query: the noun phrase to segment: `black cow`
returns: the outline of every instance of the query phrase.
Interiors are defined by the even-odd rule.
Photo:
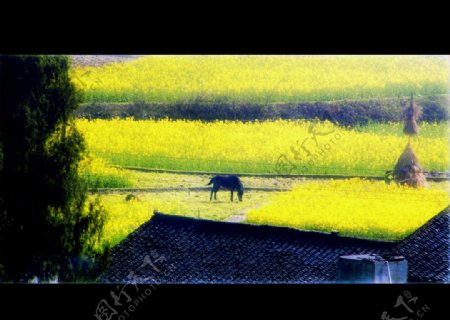
[[[231,191],[231,201],[233,201],[233,192],[236,191],[238,192],[238,197],[239,201],[242,201],[242,198],[244,191],[243,185],[238,177],[234,175],[224,176],[216,175],[218,176],[213,177],[208,184],[209,185],[213,184],[212,191],[211,189],[210,201],[212,200],[213,192],[214,194],[214,199],[217,200],[216,195],[216,194],[220,187],[222,187]]]

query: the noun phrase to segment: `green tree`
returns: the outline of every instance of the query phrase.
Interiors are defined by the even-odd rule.
[[[3,277],[7,280],[18,281],[29,280],[33,275],[45,280],[58,274],[59,280],[72,281],[83,279],[91,279],[105,260],[107,254],[99,246],[106,214],[98,200],[87,204],[87,188],[78,175],[78,164],[85,152],[84,140],[71,121],[71,115],[80,102],[80,95],[75,89],[68,75],[70,64],[66,56],[0,56],[0,143],[3,155],[0,176],[0,263],[3,267]]]

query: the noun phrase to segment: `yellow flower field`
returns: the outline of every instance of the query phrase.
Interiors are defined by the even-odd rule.
[[[146,56],[130,62],[107,64],[100,67],[79,67],[72,70],[71,75],[76,86],[85,91],[87,102],[132,102],[139,101],[164,103],[194,101],[198,99],[205,101],[276,102],[318,101],[346,99],[356,99],[405,96],[413,92],[423,95],[448,94],[449,63],[445,56],[264,56]]]
[[[412,232],[445,207],[448,203],[448,185],[441,183],[430,183],[430,188],[418,190],[356,179],[321,181],[312,182],[300,179],[294,184],[294,190],[286,192],[273,192],[249,191],[245,193],[243,202],[229,202],[229,192],[219,192],[217,201],[209,202],[209,192],[181,190],[174,192],[135,192],[136,199],[128,201],[124,200],[129,193],[120,192],[100,195],[100,201],[108,213],[101,245],[109,244],[114,246],[136,229],[151,218],[154,210],[170,214],[222,221],[234,216],[247,216],[247,223],[264,224],[327,232],[335,230],[344,235],[383,240],[391,240],[400,239]],[[166,174],[151,174],[156,179],[171,179],[173,183],[180,177],[170,177]],[[252,178],[243,178],[245,186],[251,185]],[[257,184],[266,183],[260,179]],[[204,184],[204,180],[195,185]],[[187,179],[194,179],[193,175]]]
[[[103,159],[88,155],[79,163],[79,172],[82,178],[86,181],[89,188],[117,188],[132,187],[136,182],[134,178],[127,172],[120,168],[112,167]]]
[[[97,157],[102,158],[114,165],[189,171],[252,173],[296,173],[319,174],[372,175],[384,175],[385,170],[392,169],[409,140],[402,133],[403,123],[370,126],[362,131],[337,126],[329,122],[291,121],[286,120],[249,122],[229,121],[206,122],[182,120],[149,120],[135,121],[131,119],[93,120],[79,119],[75,123],[85,137],[90,152]],[[426,170],[447,171],[449,162],[448,133],[447,123],[420,123],[421,133],[412,140],[413,148],[420,162]]]
[[[439,189],[416,189],[395,185],[388,185],[380,181],[375,182],[356,178],[347,180],[314,181],[300,185],[290,192],[277,194],[271,198],[268,204],[248,212],[246,222],[250,223],[292,227],[297,229],[321,231],[325,232],[338,231],[340,235],[382,240],[396,240],[403,239],[449,205],[449,197],[446,191]]]
[[[176,192],[167,192],[135,193],[136,198],[129,201],[124,200],[128,193],[117,193],[100,195],[101,204],[104,206],[108,213],[108,217],[105,224],[103,244],[108,243],[113,246],[123,239],[142,224],[149,220],[155,210],[169,214],[173,214],[205,219],[218,220],[223,220],[228,218],[233,215],[242,215],[245,211],[258,206],[265,200],[267,194],[263,192],[256,192],[246,193],[244,202],[230,202],[228,192],[218,193],[218,200],[211,202],[209,199],[209,192],[180,190]]]
[[[160,201],[155,201],[152,203],[145,203],[135,200],[125,201],[125,195],[116,194],[118,195],[111,195],[107,197],[103,196],[101,198],[101,202],[107,211],[108,215],[104,228],[104,238],[102,242],[104,244],[109,243],[112,247],[123,239],[123,238],[136,229],[143,223],[149,220],[153,213],[152,208],[158,207]]]

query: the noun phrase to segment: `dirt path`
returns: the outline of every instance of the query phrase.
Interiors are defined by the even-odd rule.
[[[230,222],[239,223],[245,220],[245,214],[241,214],[243,215],[235,215],[231,216],[224,221]]]
[[[209,187],[186,187],[182,188],[178,187],[171,188],[106,188],[92,189],[91,192],[98,193],[134,192],[140,193],[141,192],[149,193],[172,192],[180,192],[187,191],[185,192],[208,191],[208,192],[212,189]],[[284,188],[276,188],[254,187],[247,187],[246,190],[249,191],[255,191],[274,192],[289,191],[292,189]]]
[[[223,220],[227,222],[240,223],[244,221],[246,218],[248,210],[249,211],[248,207],[247,209],[241,210],[241,211],[233,215]],[[267,200],[265,200],[260,202],[251,208],[252,209],[256,209],[266,204],[267,202]]]
[[[97,67],[108,63],[119,62],[125,62],[133,60],[142,57],[139,55],[71,55],[72,62],[76,66],[93,66]]]

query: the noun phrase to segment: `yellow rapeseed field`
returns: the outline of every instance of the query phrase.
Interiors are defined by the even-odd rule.
[[[107,64],[100,67],[77,67],[70,72],[75,85],[86,93],[85,97],[87,102],[132,102],[139,101],[163,103],[194,101],[199,99],[203,101],[276,102],[320,101],[346,99],[356,99],[405,96],[412,92],[423,95],[448,94],[449,63],[446,56],[263,56],[146,56],[130,62]]]
[[[112,167],[103,159],[88,154],[79,164],[79,172],[84,181],[87,182],[88,188],[117,188],[132,187],[136,182],[130,173],[120,168]]]
[[[284,120],[247,122],[231,121],[206,122],[182,120],[149,120],[135,121],[131,119],[93,120],[79,119],[75,123],[85,137],[89,149],[95,156],[102,158],[115,165],[177,170],[193,171],[251,173],[294,173],[365,175],[383,175],[385,170],[392,169],[408,141],[402,131],[403,124],[389,124],[367,129],[363,132],[348,128],[339,127],[329,122],[293,121]],[[444,171],[448,169],[449,157],[447,124],[421,123],[421,134],[413,138],[412,145],[420,162],[425,169]]]
[[[242,215],[247,210],[258,206],[261,202],[265,201],[267,194],[263,192],[253,192],[245,194],[245,201],[241,202],[232,202],[230,201],[228,192],[219,192],[217,201],[209,202],[209,191],[196,191],[181,190],[174,192],[138,192],[134,193],[135,198],[129,201],[126,200],[126,196],[130,193],[122,193],[104,194],[99,197],[102,204],[108,212],[108,216],[105,224],[103,244],[115,245],[142,224],[149,220],[155,210],[169,214],[181,215],[204,219],[223,220],[235,215]]]
[[[116,195],[102,196],[101,201],[102,204],[108,212],[108,216],[104,228],[104,238],[102,243],[113,246],[119,242],[130,233],[139,227],[143,223],[149,220],[153,213],[153,209],[158,207],[160,201],[154,201],[151,203],[143,203],[135,199],[128,201],[125,200],[125,195],[117,194]]]
[[[268,204],[248,212],[247,217],[248,223],[284,226],[306,230],[312,230],[325,232],[338,231],[340,235],[382,240],[399,240],[407,236],[449,205],[449,196],[443,189],[416,189],[392,184],[388,185],[381,181],[371,181],[355,178],[347,180],[314,181],[299,185],[290,192],[277,194],[270,199]]]

